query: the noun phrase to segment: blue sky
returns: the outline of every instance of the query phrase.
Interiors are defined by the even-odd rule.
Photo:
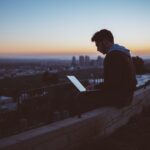
[[[141,55],[146,55],[150,54],[149,50],[150,46],[149,42],[150,36],[150,1],[148,0],[88,0],[28,0],[0,0],[0,55],[11,55],[15,54],[22,55],[51,55],[56,54],[58,55],[88,53],[93,54],[97,54],[94,44],[90,42],[90,38],[96,31],[101,29],[106,28],[112,31],[115,37],[115,42],[124,45],[130,49],[133,49],[133,53]]]

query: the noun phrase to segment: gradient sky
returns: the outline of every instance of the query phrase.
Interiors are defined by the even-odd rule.
[[[37,55],[41,56],[44,55],[65,55],[86,54],[97,55],[95,44],[90,41],[92,35],[97,31],[104,28],[111,30],[115,38],[115,42],[125,46],[130,49],[134,55],[146,56],[150,55],[150,0],[0,0],[0,56],[23,55]]]

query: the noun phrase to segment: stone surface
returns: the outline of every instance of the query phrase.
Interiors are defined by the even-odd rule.
[[[136,115],[141,113],[143,109],[150,105],[149,98],[150,100],[150,87],[145,88],[147,89],[141,89],[135,92],[134,99],[131,105],[127,107],[120,109],[118,109],[110,107],[101,108],[82,114],[81,118],[75,117],[56,122],[49,125],[21,133],[20,134],[5,138],[0,140],[0,150],[21,150],[19,149],[25,150],[23,149],[30,150],[46,150],[50,149],[55,150],[69,150],[73,150],[78,149],[78,146],[82,145],[82,144],[93,140],[101,137],[102,138],[107,136],[113,133],[120,127],[124,125],[128,122],[130,118]]]

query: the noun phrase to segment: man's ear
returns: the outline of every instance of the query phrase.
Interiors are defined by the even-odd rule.
[[[103,39],[102,43],[104,44],[102,45],[108,45],[108,41],[109,40]]]

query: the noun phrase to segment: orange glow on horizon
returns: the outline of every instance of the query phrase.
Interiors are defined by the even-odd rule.
[[[68,44],[53,45],[55,44],[51,45],[46,43],[38,43],[38,42],[33,44],[29,43],[21,43],[17,44],[12,42],[8,43],[0,43],[0,56],[5,55],[28,55],[26,56],[33,55],[39,55],[37,56],[44,55],[93,55],[100,54],[97,52],[97,48],[96,48],[94,43],[88,43],[87,46],[80,45],[73,44],[67,45]],[[136,44],[136,47],[135,45],[127,44],[123,44],[132,51],[130,52],[136,55],[150,55],[150,45],[142,45]]]

